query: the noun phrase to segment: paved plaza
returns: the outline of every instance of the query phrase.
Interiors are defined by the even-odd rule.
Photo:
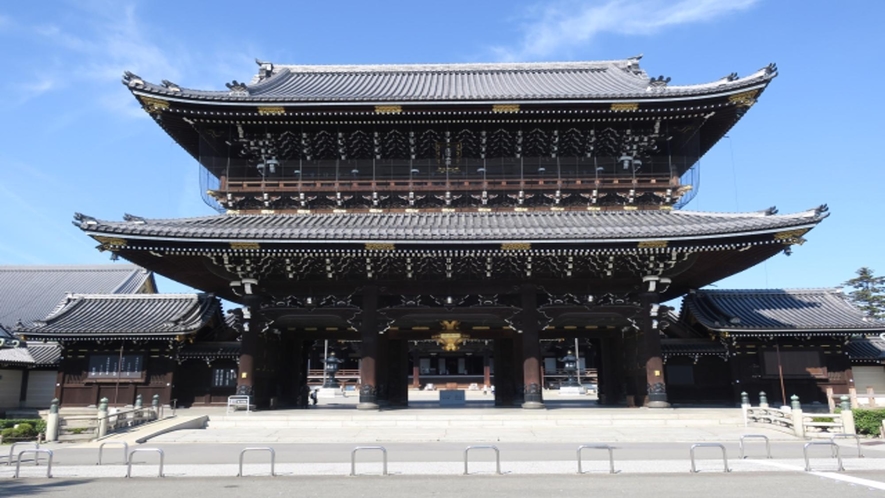
[[[838,463],[827,446],[809,447],[811,472],[806,472],[803,450],[806,442],[786,433],[762,427],[744,427],[740,409],[700,407],[661,409],[596,407],[592,397],[558,397],[555,392],[546,393],[547,410],[494,408],[490,396],[468,391],[466,407],[440,407],[435,392],[415,392],[408,408],[366,412],[355,410],[356,398],[320,399],[318,406],[309,409],[226,413],[225,408],[179,409],[173,417],[92,443],[44,445],[53,451],[52,479],[46,479],[46,461],[35,467],[32,456],[27,454],[18,480],[12,479],[16,465],[0,465],[0,494],[10,488],[14,494],[81,495],[100,489],[107,496],[112,488],[124,493],[135,484],[150,481],[153,490],[196,489],[194,496],[241,496],[246,488],[262,489],[273,495],[296,486],[333,487],[332,496],[381,494],[405,496],[425,482],[438,487],[438,496],[480,492],[488,496],[500,496],[512,489],[538,490],[554,487],[572,496],[586,487],[619,495],[627,487],[633,496],[652,496],[642,483],[660,482],[684,491],[683,496],[698,496],[716,490],[719,496],[753,496],[752,485],[765,489],[778,484],[788,486],[784,496],[800,496],[800,490],[824,490],[857,496],[885,490],[885,445],[876,440],[863,440],[863,458],[858,458],[855,440],[838,440],[844,471],[837,472]],[[767,436],[773,459],[766,458],[766,445],[762,438],[745,439],[745,458],[741,459],[740,437],[747,434]],[[129,481],[122,442],[132,449],[150,450],[134,453]],[[207,420],[206,428],[165,431],[186,422]],[[706,444],[695,449],[697,474],[690,472],[692,445]],[[577,476],[580,445],[598,446],[580,450],[583,476]],[[272,479],[269,447],[273,449],[276,478]],[[160,453],[162,449],[164,479],[158,479]],[[470,445],[468,474],[465,478],[465,451]],[[382,448],[386,451],[388,478],[381,477],[385,470]],[[243,456],[243,478],[235,479]],[[496,451],[500,457],[501,476],[497,476]],[[102,442],[103,465],[96,465]],[[717,486],[735,487],[719,494]],[[318,496],[316,488],[301,495]]]

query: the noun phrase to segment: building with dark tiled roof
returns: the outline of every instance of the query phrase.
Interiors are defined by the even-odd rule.
[[[885,394],[885,374],[880,357],[882,340],[877,336],[885,332],[885,323],[868,318],[838,289],[697,290],[684,297],[681,317],[672,326],[674,335],[695,336],[689,342],[715,344],[723,351],[719,358],[701,356],[702,348],[687,350],[680,357],[674,356],[667,364],[672,389],[694,392],[696,397],[711,399],[731,399],[745,391],[755,396],[761,391],[768,392],[770,399],[783,401],[795,394],[804,402],[825,401],[828,389],[837,394],[848,394],[850,387],[863,391],[872,383]]]
[[[668,383],[663,362],[691,356],[724,362],[733,352],[721,342],[699,336],[695,327],[670,318],[661,304],[732,275],[805,242],[804,236],[827,216],[826,205],[795,214],[778,214],[774,208],[752,213],[705,213],[680,210],[695,195],[699,159],[745,116],[778,73],[772,64],[741,78],[733,74],[701,84],[682,85],[646,74],[637,57],[613,61],[547,63],[302,66],[258,62],[260,71],[248,83],[232,81],[221,91],[191,89],[166,80],[156,85],[128,71],[122,81],[156,123],[201,165],[204,199],[219,215],[169,220],[126,214],[120,222],[76,213],[75,225],[116,256],[200,290],[243,305],[236,392],[253,396],[258,405],[299,404],[310,377],[306,364],[317,365],[316,341],[331,340],[347,370],[358,371],[361,410],[408,404],[408,390],[424,383],[494,384],[497,406],[543,407],[543,386],[566,380],[558,360],[566,355],[563,344],[578,344],[587,367],[597,371],[601,402],[668,406]],[[229,349],[195,344],[189,355]],[[671,378],[679,387],[689,373],[675,370]],[[718,379],[730,380],[728,367],[716,366]],[[718,385],[704,391],[717,396]],[[696,395],[682,390],[676,398]]]

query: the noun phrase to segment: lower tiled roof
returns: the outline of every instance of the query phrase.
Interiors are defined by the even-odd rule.
[[[7,349],[0,350],[0,365],[17,366],[42,367],[56,367],[59,365],[61,356],[61,345],[53,343],[28,342],[26,347]]]
[[[101,221],[82,215],[77,217],[81,229],[93,235],[112,235],[151,239],[181,238],[220,241],[238,240],[263,241],[291,240],[321,242],[348,241],[420,242],[425,241],[539,241],[556,240],[579,241],[627,241],[651,239],[686,239],[727,235],[774,232],[789,228],[812,227],[827,215],[824,210],[817,209],[795,214],[780,215],[763,212],[732,214],[658,210],[604,211],[455,212],[381,213],[348,213],[277,215],[221,215],[182,219],[148,220],[131,217],[133,221]]]
[[[861,331],[866,333],[885,332],[885,323],[869,319],[857,308],[851,304],[839,289],[799,289],[793,290],[770,289],[766,290],[700,290],[685,297],[684,308],[706,328],[718,331],[741,332],[823,332],[834,331],[845,333]]]
[[[851,360],[856,361],[885,361],[885,340],[878,337],[873,337],[869,338],[854,338],[849,341],[846,346],[846,350]]]
[[[202,294],[179,294],[85,295],[75,294],[66,298],[52,314],[28,327],[16,328],[15,332],[28,337],[84,337],[146,336],[146,337],[187,334],[195,332],[207,325],[209,321],[220,313],[220,304],[214,296]]]
[[[661,344],[662,354],[667,355],[723,355],[727,354],[727,347],[720,342],[704,339],[662,339]]]
[[[200,342],[184,346],[178,354],[180,359],[238,359],[240,355],[240,342],[230,341],[232,342]]]

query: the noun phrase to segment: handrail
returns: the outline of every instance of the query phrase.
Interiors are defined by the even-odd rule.
[[[388,475],[387,466],[387,450],[382,446],[357,446],[352,450],[351,457],[351,469],[350,476],[356,476],[356,454],[358,450],[378,450],[382,451],[383,457],[383,468],[382,475],[386,476]]]
[[[495,451],[496,457],[496,474],[501,476],[500,463],[500,451],[496,446],[492,445],[478,445],[476,446],[468,446],[464,451],[464,471],[463,475],[469,475],[468,468],[468,454],[469,450],[474,449],[491,449]]]
[[[756,434],[748,434],[740,436],[740,455],[741,459],[745,459],[746,457],[744,453],[745,447],[744,440],[752,438],[755,439],[764,439],[766,446],[766,454],[768,459],[772,458],[771,454],[770,441],[768,437],[764,435]]]
[[[838,464],[837,471],[845,471],[839,451],[839,446],[832,441],[818,441],[816,442],[812,442],[806,443],[803,447],[803,452],[806,464],[805,471],[809,472],[812,471],[808,455],[808,448],[811,446],[829,446],[833,449],[834,455]]]
[[[99,448],[98,457],[98,461],[96,465],[102,465],[102,455],[104,446],[109,445],[122,445],[124,460],[124,464],[128,464],[128,450],[129,446],[127,442],[123,441],[107,441],[100,444]]]
[[[690,449],[691,467],[691,472],[696,473],[700,472],[696,469],[695,458],[695,449],[699,447],[716,447],[721,449],[722,453],[723,460],[724,466],[724,472],[731,472],[731,469],[728,467],[726,451],[724,445],[717,443],[697,443],[692,445]]]
[[[26,453],[35,453],[35,462],[37,462],[39,458],[39,454],[47,454],[49,458],[48,459],[47,472],[46,477],[51,479],[51,472],[53,457],[53,451],[46,449],[41,449],[31,449],[23,450],[18,453],[14,478],[18,478],[20,473],[21,459],[22,455]]]
[[[248,447],[241,450],[239,457],[239,468],[238,472],[237,477],[243,477],[243,466],[244,456],[246,452],[253,451],[268,451],[271,456],[271,470],[270,474],[272,477],[276,477],[275,470],[275,450],[270,447]]]
[[[140,452],[154,452],[159,453],[160,457],[159,468],[159,472],[158,477],[164,477],[163,471],[164,461],[164,453],[162,449],[156,448],[139,448],[131,451],[128,458],[126,478],[130,478],[133,460],[132,457],[135,453]]]
[[[608,451],[609,455],[610,470],[609,474],[615,474],[617,473],[614,466],[613,451],[614,448],[608,445],[580,445],[577,449],[578,474],[583,474],[582,468],[582,464],[581,453],[583,449],[604,449]]]
[[[23,441],[21,442],[16,442],[11,445],[8,456],[6,465],[8,466],[12,464],[14,450],[16,446],[29,445],[33,445],[35,450],[40,448],[39,442],[27,441]],[[38,465],[38,459],[35,455],[35,465]]]

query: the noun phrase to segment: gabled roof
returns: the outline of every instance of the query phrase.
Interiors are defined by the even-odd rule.
[[[217,215],[197,218],[111,222],[80,216],[80,229],[95,235],[112,234],[142,239],[198,239],[206,241],[334,242],[338,241],[359,243],[365,241],[407,243],[450,241],[470,242],[527,241],[564,241],[577,242],[707,238],[725,235],[775,232],[786,228],[813,227],[827,215],[819,209],[788,215],[779,215],[762,212],[736,214],[706,213],[686,211],[580,211],[476,212],[362,213],[300,215]]]
[[[776,66],[770,65],[741,79],[733,74],[709,83],[693,85],[669,85],[669,79],[651,78],[639,66],[639,57],[621,60],[574,62],[449,64],[357,65],[279,65],[263,62],[258,76],[249,84],[235,82],[228,84],[229,91],[207,91],[184,88],[170,82],[159,85],[146,82],[136,75],[127,72],[123,82],[134,92],[205,101],[307,103],[364,102],[485,102],[606,100],[635,99],[659,100],[735,92],[753,88],[764,88],[777,74]]]
[[[75,294],[65,299],[53,313],[27,327],[16,328],[15,332],[31,338],[58,338],[85,339],[99,337],[151,338],[195,333],[220,314],[220,304],[214,296],[203,294],[145,294],[123,295],[87,295]]]
[[[11,331],[19,321],[24,325],[47,316],[68,293],[97,293],[128,294],[138,292],[145,287],[146,282],[151,290],[155,289],[153,274],[137,266],[125,264],[110,265],[68,266],[0,266],[0,325]]]
[[[715,290],[699,290],[684,297],[684,308],[707,329],[722,332],[816,332],[863,333],[885,332],[885,323],[871,320],[848,301],[840,289],[825,289]]]
[[[61,356],[61,346],[55,343],[28,342],[26,347],[0,350],[0,365],[11,366],[46,367],[58,366]]]

